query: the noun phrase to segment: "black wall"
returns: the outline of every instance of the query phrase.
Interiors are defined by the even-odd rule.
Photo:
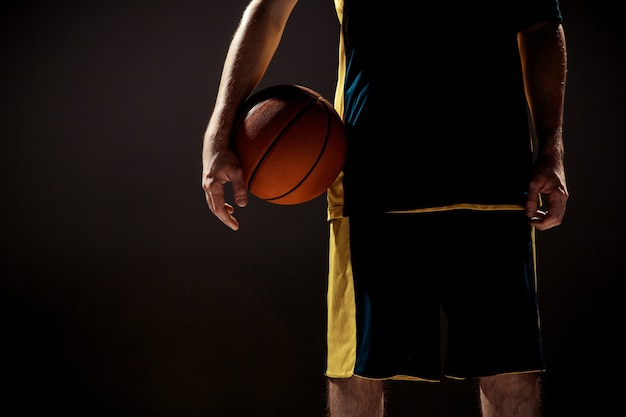
[[[15,410],[11,415],[29,416],[44,411],[79,416],[322,416],[324,412],[325,306],[327,233],[324,196],[301,206],[283,207],[252,200],[248,208],[236,211],[243,227],[236,233],[225,227],[207,210],[201,188],[201,140],[213,103],[225,53],[246,1],[35,1],[1,1],[0,34],[0,192],[2,378],[5,384],[0,409]],[[570,202],[563,226],[538,234],[540,299],[548,368],[545,390],[546,415],[601,415],[621,405],[621,383],[612,382],[623,375],[621,344],[625,235],[623,208],[626,101],[624,39],[615,11],[588,1],[562,1],[569,47],[569,73],[565,131]],[[332,100],[336,76],[337,24],[331,0],[301,0],[263,85],[292,82],[310,86]],[[479,416],[471,383],[447,382],[437,385],[402,383],[392,385],[390,416]]]

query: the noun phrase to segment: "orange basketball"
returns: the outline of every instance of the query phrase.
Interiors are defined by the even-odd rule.
[[[318,93],[306,87],[295,85],[275,85],[253,94],[244,104],[233,129],[232,144],[241,162],[246,188],[256,197],[275,204],[288,205],[300,204],[311,200],[325,192],[339,174],[343,166],[346,152],[346,142],[343,122],[331,104]]]

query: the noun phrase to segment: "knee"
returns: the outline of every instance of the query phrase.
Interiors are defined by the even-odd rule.
[[[370,403],[376,404],[384,400],[384,392],[383,381],[379,380],[374,380],[363,378],[357,376],[353,376],[348,378],[327,378],[328,384],[328,396],[330,401],[333,402],[333,400],[343,402],[341,403],[351,402],[363,404]]]
[[[499,410],[515,410],[524,409],[533,410],[526,414],[522,415],[538,415],[537,411],[540,403],[541,392],[540,377],[539,373],[524,373],[520,374],[511,374],[483,377],[479,378],[480,398],[483,411],[488,409]],[[495,414],[485,413],[485,415],[501,415]]]

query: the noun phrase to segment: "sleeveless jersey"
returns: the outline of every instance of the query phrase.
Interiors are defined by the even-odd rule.
[[[388,3],[365,0],[334,0],[341,27],[338,75],[335,106],[344,119],[348,141],[347,159],[343,171],[328,192],[329,218],[376,211],[429,211],[456,208],[487,208],[518,207],[524,204],[533,156],[532,130],[530,126],[517,41],[518,31],[544,21],[562,22],[558,0],[515,0],[472,2],[462,1],[429,2],[399,1]]]

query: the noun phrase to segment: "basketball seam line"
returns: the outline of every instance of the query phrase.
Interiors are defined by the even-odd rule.
[[[329,141],[331,127],[332,127],[331,119],[331,115],[327,106],[322,103],[325,113],[327,117],[327,124],[326,133],[323,145],[314,163],[309,170],[303,177],[300,182],[293,187],[288,191],[279,196],[268,199],[266,201],[273,201],[284,197],[288,195],[297,189],[301,185],[309,178],[311,173],[317,166],[323,155]],[[321,98],[317,97],[306,109],[313,106],[319,102]]]
[[[248,187],[250,190],[256,177],[258,171],[273,149],[280,141],[280,139],[301,116],[303,114],[316,104],[319,99],[312,95],[313,100],[301,108],[282,129],[279,133],[276,138],[264,153],[252,172],[248,181]],[[292,192],[296,188],[308,177],[309,171],[302,181],[301,181],[294,187],[285,193],[279,196],[266,199],[268,202],[285,196]],[[324,145],[324,149],[328,138],[328,133]],[[318,154],[318,161],[320,157]]]

